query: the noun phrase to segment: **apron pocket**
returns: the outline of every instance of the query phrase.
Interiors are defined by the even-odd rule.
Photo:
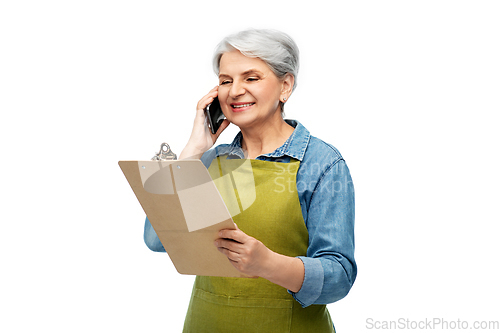
[[[250,333],[254,332],[263,333],[286,333],[290,332],[290,328],[292,316],[293,300],[289,299],[257,298],[249,298],[225,296],[213,294],[199,289],[194,289],[193,295],[186,318],[183,332],[187,333],[191,332],[200,333],[204,332],[211,333]]]

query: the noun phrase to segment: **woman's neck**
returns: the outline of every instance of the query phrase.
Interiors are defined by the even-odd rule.
[[[269,122],[263,126],[248,128],[241,128],[243,138],[241,144],[242,144],[242,148],[245,152],[247,158],[254,159],[260,155],[272,152],[284,144],[284,143],[294,131],[294,128],[284,121],[280,114],[279,119],[275,121]]]

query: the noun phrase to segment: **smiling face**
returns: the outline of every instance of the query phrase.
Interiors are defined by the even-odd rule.
[[[247,57],[236,50],[223,54],[220,61],[218,97],[223,112],[227,119],[241,128],[254,126],[259,124],[263,124],[267,121],[275,119],[281,119],[279,103],[284,97],[288,97],[291,90],[289,79],[280,80],[268,66],[265,62],[258,58],[253,58]]]

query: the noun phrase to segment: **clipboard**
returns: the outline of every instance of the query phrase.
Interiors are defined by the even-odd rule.
[[[214,244],[215,239],[219,238],[218,233],[221,229],[235,229],[235,225],[227,208],[208,171],[201,160],[177,160],[127,161],[119,161],[119,165],[176,269],[180,274],[231,277],[249,277],[233,267],[225,255],[218,251]]]

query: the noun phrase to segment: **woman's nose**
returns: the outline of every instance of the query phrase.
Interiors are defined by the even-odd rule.
[[[240,82],[234,81],[233,82],[229,91],[229,96],[232,98],[236,98],[239,96],[243,95],[245,92],[245,90],[243,86]]]

